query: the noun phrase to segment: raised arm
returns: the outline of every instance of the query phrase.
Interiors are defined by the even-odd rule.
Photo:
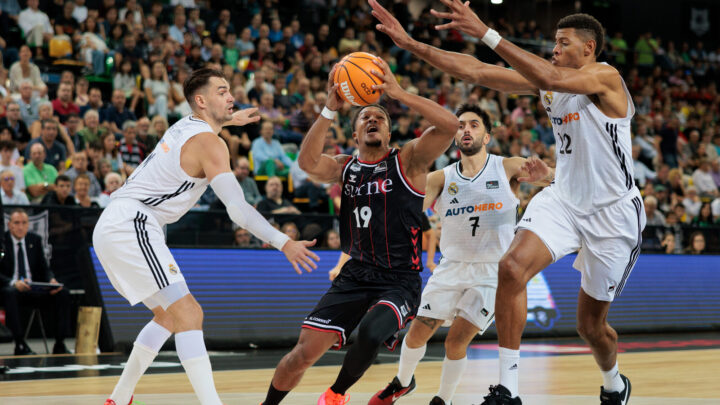
[[[422,168],[423,177],[431,163],[446,151],[453,142],[453,138],[459,127],[459,121],[455,115],[432,100],[407,92],[400,87],[390,69],[389,65],[382,58],[374,61],[378,69],[372,69],[371,72],[383,80],[383,84],[375,85],[371,87],[376,90],[382,90],[387,96],[397,100],[402,104],[418,113],[430,122],[432,126],[425,131],[422,136],[407,143],[402,150],[402,158],[406,160],[405,166]]]
[[[380,31],[388,35],[397,46],[410,52],[438,69],[462,80],[481,85],[498,91],[519,94],[538,94],[537,88],[516,71],[485,63],[470,55],[446,51],[415,40],[409,36],[398,20],[375,0],[370,0],[369,3],[373,9],[372,14],[381,22],[375,26]]]
[[[425,196],[423,206],[423,210],[426,210],[432,206],[435,201],[442,191],[444,185],[445,179],[444,170],[438,170],[428,174],[427,178]]]
[[[215,134],[209,132],[196,135],[185,145],[190,147],[187,151],[189,155],[187,161],[192,165],[200,168],[208,179],[213,190],[226,207],[229,217],[238,225],[246,229],[256,236],[284,253],[299,275],[301,271],[299,265],[309,272],[317,267],[312,259],[320,260],[315,254],[306,248],[313,245],[316,241],[292,241],[284,234],[272,227],[263,216],[245,200],[243,191],[230,169],[229,158],[229,152],[223,140]],[[187,160],[180,158],[183,162]]]
[[[329,118],[322,114],[315,121],[302,141],[298,156],[298,164],[301,169],[306,172],[311,180],[322,183],[341,182],[342,169],[349,156],[345,155],[338,155],[334,157],[322,153],[325,141],[325,137],[333,122],[335,112],[342,106],[342,100],[337,92],[337,85],[333,83],[332,79],[334,75],[335,66],[329,74],[328,87],[328,95],[325,108],[330,111],[333,118]]]
[[[608,65],[596,63],[586,65],[579,69],[555,66],[551,62],[524,50],[505,39],[500,39],[493,50],[536,88],[574,94],[596,94],[601,95],[621,89],[621,79],[617,70]],[[443,4],[449,8],[449,12],[439,12],[431,10],[432,14],[440,18],[453,20],[449,23],[437,26],[437,30],[454,28],[482,40],[490,30],[469,7],[469,2],[463,3],[459,0],[440,0]],[[566,46],[561,37],[558,46]]]

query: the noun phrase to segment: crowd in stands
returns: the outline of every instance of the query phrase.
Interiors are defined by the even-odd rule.
[[[507,156],[538,156],[554,167],[555,139],[549,119],[537,97],[507,95],[452,78],[393,45],[387,37],[374,31],[375,23],[365,0],[305,0],[293,5],[277,0],[206,1],[202,0],[27,0],[26,9],[16,0],[0,1],[0,46],[4,62],[0,66],[0,179],[4,204],[44,204],[104,207],[112,194],[139,165],[172,123],[191,112],[181,86],[191,70],[206,66],[221,69],[228,77],[237,110],[257,105],[263,121],[250,126],[224,128],[220,134],[230,147],[232,168],[249,201],[265,214],[338,213],[340,186],[313,183],[294,161],[302,137],[325,105],[327,76],[334,62],[351,51],[367,51],[386,59],[404,89],[432,99],[453,112],[461,103],[477,103],[493,117],[491,153]],[[649,32],[629,41],[620,33],[610,33],[601,58],[618,67],[634,100],[636,112],[632,127],[635,180],[644,195],[650,233],[644,247],[670,253],[703,253],[709,233],[720,217],[720,97],[716,89],[720,73],[720,48],[715,44],[665,41]],[[432,27],[439,21],[426,10],[414,18],[406,0],[394,0],[390,10],[414,38],[445,49],[481,55],[484,47],[454,31],[436,32]],[[553,32],[543,32],[534,21],[511,23],[501,19],[491,25],[505,37],[546,58],[553,48]],[[391,145],[400,146],[421,134],[430,123],[393,100],[383,99],[392,119]],[[351,107],[345,104],[327,135],[325,154],[356,153],[351,126]],[[305,220],[303,224],[284,222],[282,229],[294,238],[320,236],[324,247],[338,248],[339,240],[335,231],[324,232]],[[252,247],[261,245],[241,228],[228,238],[234,245]],[[538,189],[524,184],[517,190],[523,209]],[[437,169],[459,159],[458,151],[452,148],[435,163]],[[200,207],[217,208],[220,204],[210,189],[199,202]],[[707,229],[688,236],[685,225]]]

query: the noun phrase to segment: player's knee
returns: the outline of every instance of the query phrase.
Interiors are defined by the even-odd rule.
[[[163,312],[159,314],[155,314],[153,321],[161,326],[167,330],[173,333],[175,332],[175,323],[172,316],[168,312],[163,311]]]
[[[599,324],[595,322],[579,319],[576,328],[578,333],[585,341],[590,342],[594,342],[599,340],[606,336],[606,329],[602,323]]]
[[[499,285],[510,287],[513,287],[513,289],[524,288],[525,284],[526,284],[523,266],[517,261],[514,255],[506,254],[500,261],[498,267],[498,281]]]
[[[292,369],[299,370],[303,370],[308,368],[312,366],[316,360],[317,356],[309,345],[299,344],[291,351],[289,361],[289,365]]]
[[[364,347],[368,350],[374,350],[382,344],[387,340],[387,332],[380,328],[374,326],[368,322],[367,323],[363,322],[360,326],[358,330],[358,338],[356,343]]]
[[[448,336],[445,340],[444,347],[445,345],[446,356],[449,358],[463,358],[466,351],[467,346],[465,342],[457,337]]]

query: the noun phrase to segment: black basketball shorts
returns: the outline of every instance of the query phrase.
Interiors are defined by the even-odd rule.
[[[398,320],[395,333],[385,344],[392,351],[398,343],[398,332],[404,328],[408,321],[414,318],[420,302],[422,283],[419,273],[415,271],[398,271],[379,268],[351,259],[343,267],[340,273],[312,311],[304,320],[302,327],[315,330],[338,334],[338,342],[332,348],[340,349],[368,311],[378,305],[386,305],[394,311]]]

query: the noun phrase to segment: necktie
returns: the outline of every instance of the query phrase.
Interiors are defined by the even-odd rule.
[[[17,258],[18,268],[18,277],[21,281],[27,277],[25,258],[25,254],[22,242],[18,242]]]

